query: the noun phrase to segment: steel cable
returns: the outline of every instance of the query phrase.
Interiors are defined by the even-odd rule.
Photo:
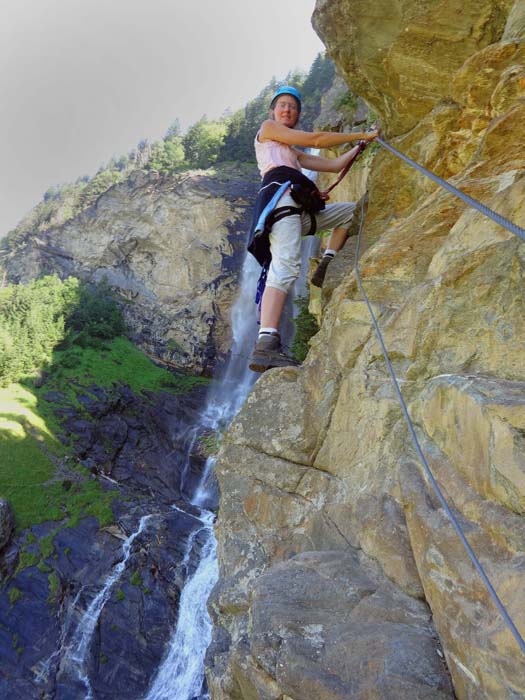
[[[374,140],[402,160],[459,198],[467,204],[476,209],[486,216],[505,228],[510,232],[525,240],[525,230],[470,196],[466,194],[445,180],[430,171],[389,144],[379,137]]]
[[[457,519],[450,508],[436,480],[433,475],[422,450],[395,375],[385,344],[372,308],[364,289],[359,272],[359,256],[362,232],[364,221],[364,197],[361,204],[361,220],[358,234],[354,267],[355,274],[358,285],[369,312],[388,370],[389,374],[400,404],[415,447],[423,467],[438,498],[466,550],[468,555],[479,574],[493,601],[517,642],[522,652],[525,653],[525,642],[509,614],[497,594],[488,577],[469,544]]]

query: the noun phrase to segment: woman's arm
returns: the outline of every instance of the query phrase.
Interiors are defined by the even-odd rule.
[[[352,158],[358,149],[357,145],[349,151],[338,157],[333,159],[318,156],[302,152],[296,149],[293,149],[302,167],[311,170],[319,172],[329,172],[338,173],[343,169]]]
[[[259,134],[259,141],[272,140],[287,144],[286,145],[319,148],[327,148],[340,145],[357,140],[372,140],[378,135],[378,131],[368,132],[342,133],[330,132],[308,132],[292,129],[270,119],[263,121]]]

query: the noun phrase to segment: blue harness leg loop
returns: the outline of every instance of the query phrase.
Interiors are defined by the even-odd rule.
[[[257,322],[260,326],[260,319],[262,300],[264,292],[266,286],[266,282],[269,266],[269,262],[263,266],[258,280],[257,285],[255,300],[258,310],[258,320]]]
[[[265,228],[266,224],[266,220],[269,215],[276,207],[278,202],[287,189],[290,185],[292,181],[287,181],[280,186],[275,193],[272,198],[268,203],[261,213],[257,222],[255,229],[255,236],[258,232],[262,232]]]

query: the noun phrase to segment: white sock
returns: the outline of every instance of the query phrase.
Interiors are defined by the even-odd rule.
[[[324,256],[335,257],[337,252],[336,250],[330,249],[326,249],[324,252]]]
[[[259,329],[259,331],[258,335],[260,336],[264,334],[270,334],[274,333],[275,334],[279,334],[278,329],[269,327],[264,327]]]

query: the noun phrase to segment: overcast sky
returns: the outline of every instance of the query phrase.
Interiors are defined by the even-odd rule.
[[[170,125],[178,116],[184,129],[205,114],[211,118],[220,116],[227,108],[238,109],[257,94],[272,77],[282,78],[292,68],[308,69],[318,52],[325,49],[309,23],[316,0],[0,0],[0,146],[0,237],[8,232],[38,202],[49,186],[71,181],[82,175],[92,175],[114,155],[124,155],[143,138],[153,141],[163,136]]]

